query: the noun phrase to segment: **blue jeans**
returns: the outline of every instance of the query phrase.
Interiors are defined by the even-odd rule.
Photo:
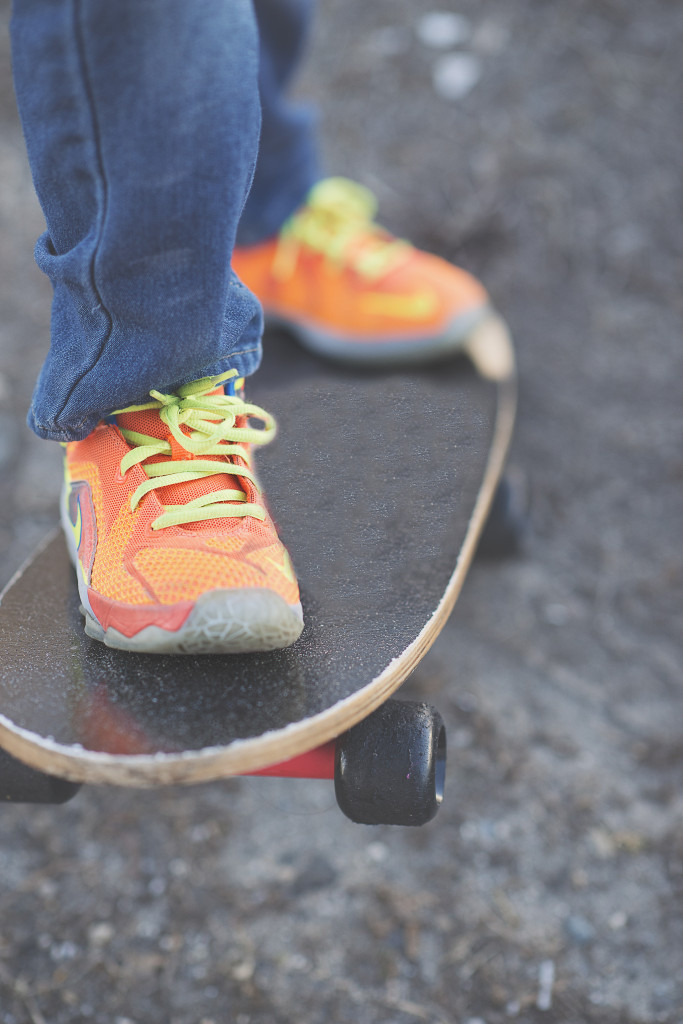
[[[27,420],[39,437],[71,441],[87,436],[101,418],[117,408],[145,400],[150,389],[171,390],[184,382],[234,367],[244,376],[256,370],[260,359],[262,316],[259,302],[234,275],[229,266],[235,241],[248,245],[275,234],[318,177],[311,113],[286,101],[285,91],[299,58],[311,12],[312,0],[15,0],[11,28],[15,87],[33,178],[48,228],[36,245],[36,260],[53,283],[51,346],[37,383]]]

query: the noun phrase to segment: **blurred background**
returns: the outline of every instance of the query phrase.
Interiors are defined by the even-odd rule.
[[[683,271],[681,98],[683,6],[667,0],[443,0],[438,10],[432,0],[322,0],[300,93],[319,102],[325,164],[374,188],[390,228],[474,271],[485,282],[517,338],[521,401],[511,465],[529,481],[534,530],[520,559],[475,565],[453,618],[406,689],[439,705],[450,731],[447,801],[435,822],[419,831],[357,827],[343,819],[326,784],[248,779],[152,793],[86,788],[65,808],[3,807],[0,816],[0,1024],[331,1024],[498,1024],[507,1023],[681,1024],[683,1020],[683,838],[682,491]],[[11,89],[6,0],[0,2],[0,582],[5,583],[57,518],[60,450],[32,436],[23,422],[48,340],[50,289],[32,262],[32,247],[43,226],[27,170]]]

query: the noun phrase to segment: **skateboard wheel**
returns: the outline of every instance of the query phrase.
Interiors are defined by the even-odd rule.
[[[519,554],[529,530],[527,502],[522,483],[512,482],[508,476],[503,476],[500,480],[493,499],[488,517],[480,539],[477,553],[479,557],[494,559],[510,557]]]
[[[80,788],[80,784],[45,774],[24,764],[4,751],[0,749],[0,801],[9,802],[60,804],[72,798]]]
[[[434,817],[443,799],[445,780],[446,750],[446,734],[444,724],[438,712],[427,704],[390,700],[337,740],[335,768],[335,788],[338,804],[346,816],[356,823],[367,824],[423,825]]]

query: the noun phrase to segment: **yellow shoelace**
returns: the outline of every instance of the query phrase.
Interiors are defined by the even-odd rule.
[[[309,194],[305,206],[291,217],[281,230],[273,266],[273,274],[281,280],[288,278],[295,272],[299,250],[303,245],[323,254],[328,260],[339,266],[348,266],[367,280],[378,280],[405,258],[412,248],[408,242],[394,238],[374,222],[377,209],[376,199],[370,190],[344,178],[328,178],[316,184]]]
[[[161,419],[179,445],[195,458],[181,461],[172,460],[142,465],[151,456],[170,456],[174,453],[170,442],[120,427],[124,439],[133,446],[120,463],[122,476],[133,466],[140,464],[148,477],[132,494],[130,502],[133,512],[145,494],[153,490],[176,484],[183,484],[218,474],[228,474],[247,479],[258,489],[258,484],[249,464],[249,454],[242,444],[266,445],[273,440],[277,429],[274,418],[260,407],[249,404],[236,395],[211,394],[221,383],[237,377],[237,371],[231,370],[221,375],[205,378],[180,387],[174,395],[151,391],[152,402],[117,410],[114,415],[158,409]],[[154,529],[217,518],[252,516],[262,521],[266,518],[263,507],[248,500],[242,489],[219,489],[181,505],[164,506],[164,512],[151,524]],[[236,425],[237,417],[258,418],[265,424],[262,429]],[[229,460],[236,455],[246,464],[239,465]],[[196,458],[198,456],[222,456],[221,460]]]

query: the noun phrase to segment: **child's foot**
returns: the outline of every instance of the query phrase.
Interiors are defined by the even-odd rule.
[[[292,644],[302,632],[303,622],[297,582],[286,549],[279,540],[251,468],[250,445],[268,443],[276,433],[273,418],[263,410],[246,403],[232,372],[194,382],[169,395],[151,392],[151,402],[119,411],[98,425],[85,440],[66,444],[65,481],[62,498],[62,521],[77,574],[87,633],[112,647],[152,653],[233,653],[278,649]],[[263,430],[249,427],[251,417],[264,421]]]
[[[469,273],[391,236],[373,221],[376,203],[370,191],[345,179],[331,178],[314,185],[304,206],[288,220],[276,238],[252,247],[235,249],[232,266],[245,284],[258,296],[270,321],[287,327],[309,348],[323,355],[351,363],[374,364],[412,363],[439,358],[462,349],[473,329],[492,313],[484,288]]]

